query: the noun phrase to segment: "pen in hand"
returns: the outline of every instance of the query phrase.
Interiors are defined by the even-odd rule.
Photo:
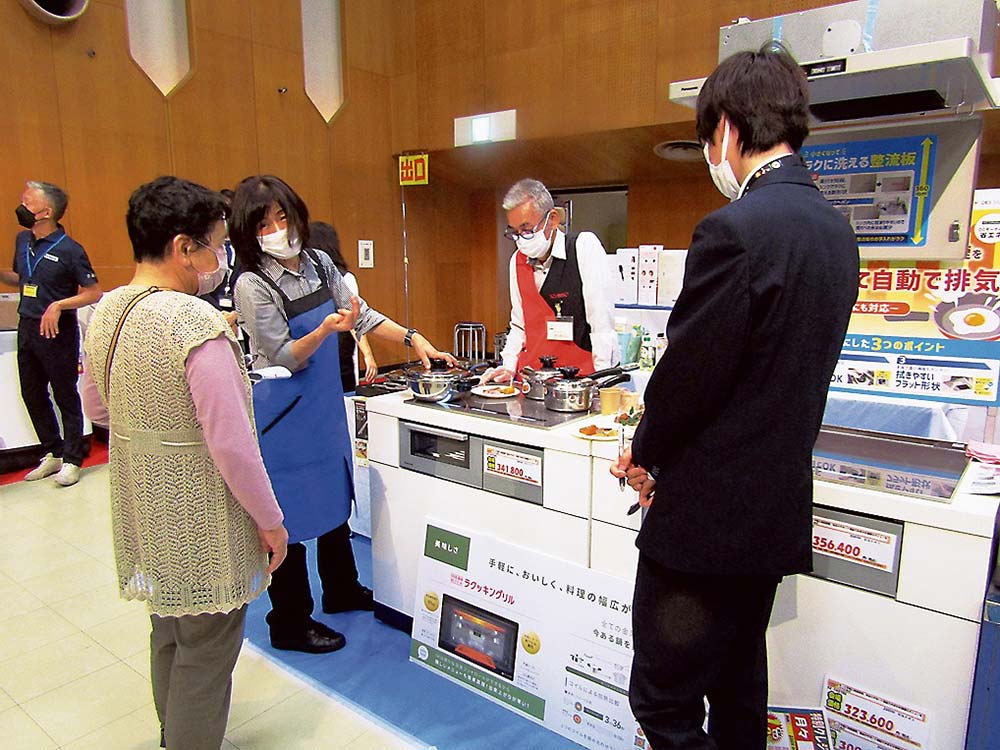
[[[619,459],[624,453],[625,447],[624,424],[619,427]],[[626,478],[624,475],[619,478],[620,492],[624,492],[626,484]]]

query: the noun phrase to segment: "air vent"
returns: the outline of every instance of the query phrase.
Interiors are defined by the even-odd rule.
[[[675,140],[662,142],[654,146],[653,150],[656,155],[661,158],[669,161],[688,162],[698,162],[703,160],[703,149],[701,145],[695,141],[685,140]]]

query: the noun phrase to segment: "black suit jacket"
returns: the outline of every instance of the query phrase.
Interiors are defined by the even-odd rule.
[[[811,453],[823,418],[828,388],[857,295],[859,260],[854,233],[847,220],[820,195],[797,155],[755,181],[742,198],[708,215],[696,228],[686,262],[684,285],[667,325],[668,348],[653,373],[645,393],[646,410],[632,443],[635,464],[658,471],[655,500],[645,519],[637,541],[638,549],[665,567],[694,573],[783,575],[811,570]]]

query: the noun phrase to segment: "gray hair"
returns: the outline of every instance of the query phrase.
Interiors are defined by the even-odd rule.
[[[30,181],[26,183],[29,188],[41,191],[53,211],[52,219],[57,222],[61,219],[65,212],[68,205],[68,195],[59,187],[50,183],[38,181]]]
[[[554,208],[554,202],[550,193],[542,182],[529,178],[525,178],[515,183],[507,192],[502,203],[503,211],[510,211],[528,200],[541,214],[546,214]]]

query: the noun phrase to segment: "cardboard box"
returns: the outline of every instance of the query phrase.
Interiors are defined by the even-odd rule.
[[[672,306],[679,295],[682,287],[685,262],[687,254],[686,250],[669,249],[660,251],[658,260],[657,293],[657,306]]]
[[[659,253],[663,250],[662,245],[640,245],[638,249],[638,281],[637,304],[655,306],[657,302],[657,282]]]
[[[619,248],[616,252],[617,261],[615,274],[616,304],[637,304],[638,248]]]
[[[16,330],[18,326],[18,315],[17,310],[20,298],[19,293],[2,293],[0,296],[0,330]]]

